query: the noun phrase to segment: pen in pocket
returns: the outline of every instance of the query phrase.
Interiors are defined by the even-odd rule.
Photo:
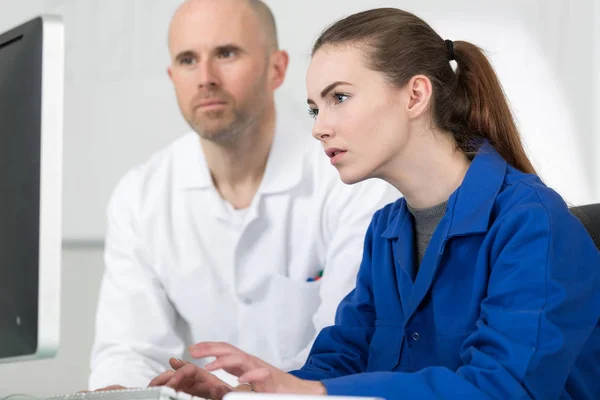
[[[321,270],[315,277],[311,277],[307,278],[306,282],[312,282],[317,281],[322,278],[323,274],[323,270]]]

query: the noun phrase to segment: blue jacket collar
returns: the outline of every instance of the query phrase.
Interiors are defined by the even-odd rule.
[[[469,168],[460,186],[449,198],[445,218],[451,218],[447,237],[488,231],[490,215],[497,196],[503,184],[507,168],[507,163],[497,151],[488,142],[484,142],[478,151]],[[398,237],[404,223],[411,220],[406,218],[408,211],[405,199],[400,199],[399,208],[381,236],[387,239],[394,239]]]

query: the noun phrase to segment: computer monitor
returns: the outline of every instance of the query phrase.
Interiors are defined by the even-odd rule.
[[[60,314],[62,174],[62,154],[64,55],[63,23],[60,17],[41,16],[0,34],[0,361],[4,362],[53,357],[58,349],[60,326]]]

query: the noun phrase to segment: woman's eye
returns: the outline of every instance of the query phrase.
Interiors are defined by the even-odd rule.
[[[315,119],[317,117],[318,113],[319,110],[315,108],[316,109],[310,108],[309,108],[308,112],[311,117],[311,118]]]
[[[332,94],[334,98],[337,103],[341,103],[347,100],[349,96],[344,94],[338,93],[334,93]]]

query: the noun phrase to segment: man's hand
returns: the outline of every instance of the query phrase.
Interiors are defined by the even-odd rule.
[[[99,389],[95,390],[96,392],[103,391],[120,390],[126,389],[128,388],[118,385],[112,385]]]
[[[206,370],[195,365],[195,364],[172,358],[169,363],[173,370],[167,371],[153,379],[148,386],[150,387],[159,386],[165,386],[196,396],[216,400],[220,400],[227,393],[233,390],[233,388]]]
[[[326,391],[322,383],[313,381],[302,380],[271,365],[226,343],[216,343],[200,343],[190,348],[190,354],[195,358],[216,357],[214,361],[205,366],[207,371],[223,370],[238,377],[241,384],[249,383],[254,391],[268,393],[309,394],[325,395]]]
[[[115,390],[119,390],[128,389],[124,387],[119,385],[112,385],[110,386],[109,386],[95,390],[94,392],[108,391]],[[91,391],[87,390],[82,390],[77,393],[88,393]]]

